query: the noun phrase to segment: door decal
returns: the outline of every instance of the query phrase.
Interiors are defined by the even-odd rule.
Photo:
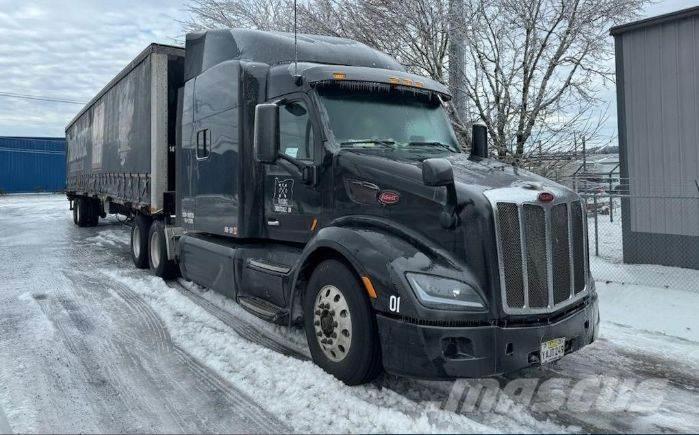
[[[274,181],[273,204],[274,211],[278,213],[292,213],[292,208],[294,179],[290,179],[280,180],[275,177]]]

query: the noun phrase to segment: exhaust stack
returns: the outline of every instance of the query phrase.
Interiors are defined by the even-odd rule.
[[[472,131],[472,138],[471,157],[488,158],[487,128],[483,122],[478,122],[473,124]]]

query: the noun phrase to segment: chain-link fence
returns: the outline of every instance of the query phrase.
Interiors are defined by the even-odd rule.
[[[573,188],[584,198],[586,205],[591,273],[598,282],[629,284],[652,287],[680,289],[699,291],[699,187],[695,195],[634,195],[629,180],[620,179],[617,172],[602,176],[598,174],[570,177],[559,181]]]

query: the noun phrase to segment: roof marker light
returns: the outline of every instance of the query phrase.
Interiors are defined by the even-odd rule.
[[[396,77],[389,77],[388,79],[391,84],[400,84],[400,79]]]
[[[333,79],[338,80],[342,80],[346,79],[346,74],[343,72],[334,72],[332,75]]]

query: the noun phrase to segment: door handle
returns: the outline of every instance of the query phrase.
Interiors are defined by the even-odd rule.
[[[267,223],[268,226],[275,226],[275,227],[280,225],[280,222],[278,220],[274,219],[270,220],[268,220]]]

